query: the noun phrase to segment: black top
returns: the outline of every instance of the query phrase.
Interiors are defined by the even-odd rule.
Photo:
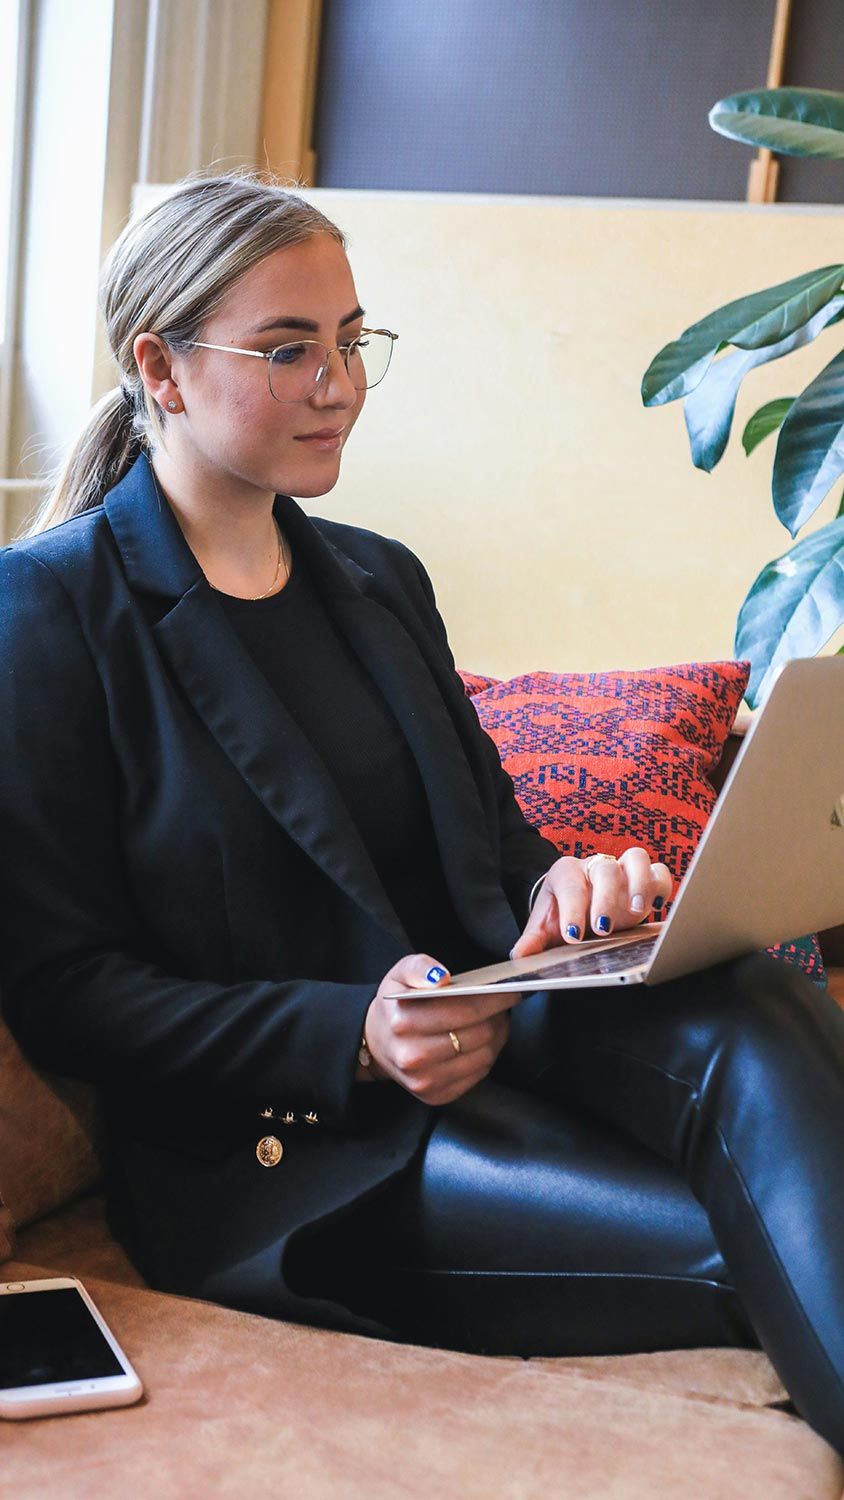
[[[413,755],[388,704],[324,606],[300,551],[284,589],[264,600],[248,600],[217,592],[223,608],[246,649],[322,760],[341,795],[399,917],[411,938],[414,951],[430,953],[454,972],[492,960],[469,939],[451,906],[423,782]]]

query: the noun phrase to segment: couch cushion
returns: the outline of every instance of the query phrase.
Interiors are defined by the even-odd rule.
[[[113,1237],[106,1218],[104,1197],[100,1191],[84,1193],[65,1206],[48,1214],[17,1232],[15,1258],[42,1269],[42,1274],[59,1267],[62,1273],[86,1280],[90,1277],[141,1287],[147,1283],[131,1262],[122,1246]],[[3,1279],[8,1279],[9,1267],[4,1266]]]
[[[720,759],[747,686],[750,663],[728,660],[598,673],[530,673],[505,681],[490,681],[470,673],[460,673],[483,726],[494,740],[526,817],[564,854],[583,857],[599,850],[618,855],[631,844],[643,845],[668,866],[678,886],[717,799],[711,776]],[[790,942],[776,945],[770,951],[798,965],[814,979],[823,981],[822,957],[815,935],[798,935]]]
[[[13,1037],[0,1018],[0,1197],[4,1210],[0,1216],[0,1261],[13,1252],[13,1230],[47,1213],[99,1181],[102,1174],[98,1146],[98,1111],[94,1089],[78,1082],[59,1079],[35,1070],[23,1057]]]
[[[585,1360],[480,1356],[386,1341],[262,1318],[201,1302],[91,1279],[86,1284],[145,1382],[145,1400],[132,1407],[8,1425],[3,1437],[3,1478],[9,1494],[27,1500],[60,1490],[63,1500],[109,1500],[129,1489],[134,1500],[182,1500],[186,1494],[238,1500],[245,1494],[295,1494],[298,1500],[430,1500],[517,1500],[540,1495],[627,1500],[743,1500],[748,1494],[771,1500],[839,1500],[844,1477],[842,1461],[804,1422],[768,1405],[783,1393],[763,1353],[747,1350],[708,1350]],[[15,1277],[33,1273],[25,1264],[14,1264]]]
[[[582,857],[599,850],[619,854],[631,843],[642,844],[665,862],[677,881],[684,874],[717,797],[709,776],[719,760],[749,679],[749,664],[741,662],[714,662],[591,674],[536,672],[491,685],[472,695],[481,723],[496,743],[526,817],[565,854]]]

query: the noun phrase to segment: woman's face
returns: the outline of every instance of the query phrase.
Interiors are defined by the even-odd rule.
[[[189,358],[173,358],[173,372],[185,410],[168,419],[167,450],[178,463],[187,462],[200,475],[234,478],[265,492],[285,493],[304,498],[326,494],[338,480],[342,449],[363,406],[366,392],[354,388],[340,353],[332,354],[328,370],[313,396],[295,403],[279,403],[268,392],[268,362],[232,353],[194,347]],[[297,245],[273,252],[242,275],[198,334],[203,342],[268,352],[279,344],[303,338],[320,339],[329,349],[358,335],[364,319],[344,249],[331,235],[322,232]],[[337,439],[314,441],[312,434],[329,430]]]

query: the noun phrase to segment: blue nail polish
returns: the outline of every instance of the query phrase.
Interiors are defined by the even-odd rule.
[[[437,966],[433,966],[427,973],[426,978],[428,982],[435,983],[445,977],[447,971],[441,967]]]
[[[655,896],[653,900],[653,908],[657,911],[661,910],[665,903],[665,899],[661,894]]]
[[[611,923],[609,916],[605,915],[600,915],[597,921],[596,930],[602,933],[608,933],[610,929]]]
[[[571,939],[580,939],[580,928],[574,924],[569,924],[566,928],[566,936]]]

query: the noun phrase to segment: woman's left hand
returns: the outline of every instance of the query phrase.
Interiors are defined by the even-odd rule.
[[[511,958],[522,958],[562,944],[576,944],[586,936],[601,937],[648,921],[652,909],[660,910],[673,893],[673,877],[665,864],[651,861],[648,851],[640,847],[630,847],[619,858],[591,856],[585,859],[563,856],[550,867],[540,888],[524,930],[511,952]]]

